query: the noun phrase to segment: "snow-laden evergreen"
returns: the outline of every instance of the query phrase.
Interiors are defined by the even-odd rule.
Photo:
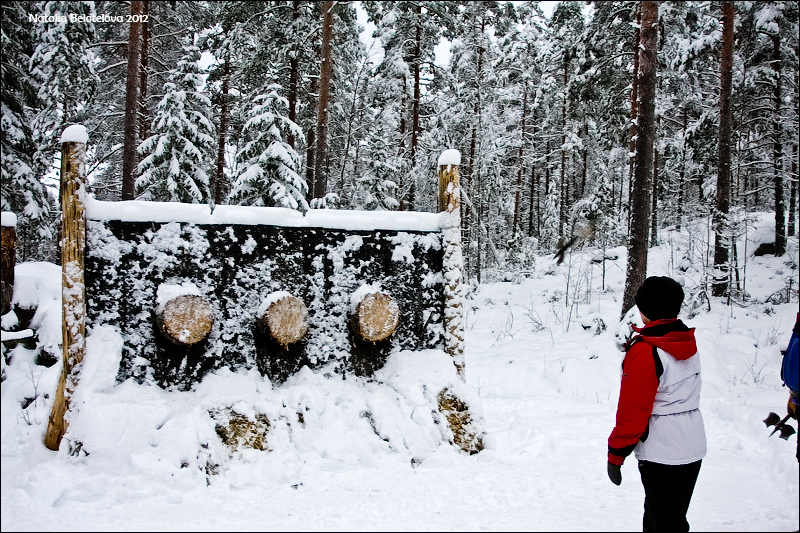
[[[158,106],[152,127],[153,134],[140,145],[138,150],[144,157],[139,165],[141,173],[136,182],[138,197],[146,200],[200,203],[209,198],[209,180],[208,169],[212,165],[215,129],[212,120],[211,101],[201,90],[204,83],[204,76],[198,64],[200,50],[194,44],[185,44],[184,55],[178,63],[176,70],[164,86],[165,94]]]
[[[297,138],[302,138],[303,134],[300,128],[286,116],[287,100],[279,94],[280,86],[274,84],[267,87],[267,92],[254,97],[243,131],[246,142],[236,155],[240,172],[233,183],[229,198],[232,203],[240,205],[283,207],[305,211],[309,208],[306,198],[308,188],[306,181],[298,174],[300,162],[299,154],[283,139],[290,130]]]
[[[96,41],[95,26],[90,17],[95,16],[95,3],[90,1],[47,1],[42,5],[42,16],[53,21],[33,25],[36,47],[30,61],[31,73],[38,83],[38,96],[43,105],[34,122],[34,130],[40,137],[39,144],[44,151],[43,158],[49,158],[56,154],[58,149],[57,140],[67,123],[83,121],[87,102],[92,99],[99,81],[95,70],[96,58],[90,46]],[[83,16],[83,19],[70,20],[70,16]]]
[[[357,181],[355,206],[359,209],[372,210],[395,210],[399,205],[397,198],[397,183],[394,179],[399,169],[390,163],[372,161],[363,175]]]

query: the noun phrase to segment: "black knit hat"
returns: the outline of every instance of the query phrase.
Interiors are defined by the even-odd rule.
[[[655,276],[646,279],[638,290],[635,299],[636,304],[640,312],[651,321],[660,319],[677,318],[684,298],[684,293],[680,284],[672,278]]]

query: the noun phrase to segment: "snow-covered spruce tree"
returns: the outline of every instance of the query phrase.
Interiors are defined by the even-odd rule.
[[[399,202],[396,197],[398,193],[396,179],[399,169],[397,163],[401,164],[400,161],[391,162],[377,161],[371,161],[364,175],[358,179],[356,191],[356,199],[355,204],[358,209],[371,210],[396,210],[399,206]]]
[[[164,86],[165,94],[158,106],[152,127],[153,135],[141,143],[137,151],[144,157],[139,166],[140,175],[136,182],[138,199],[199,203],[206,200],[209,194],[209,180],[207,170],[213,161],[214,137],[214,127],[211,118],[211,101],[199,89],[203,82],[202,75],[198,62],[200,51],[196,46],[188,44],[184,46],[185,54],[179,61],[176,70]]]
[[[307,184],[298,173],[300,162],[299,156],[295,151],[284,139],[284,134],[291,131],[296,138],[303,138],[302,130],[284,114],[289,101],[278,94],[280,86],[273,84],[268,87],[266,94],[259,94],[252,99],[252,105],[243,129],[245,143],[236,156],[240,171],[233,184],[229,199],[233,204],[282,207],[305,211],[309,208],[306,198]]]
[[[93,96],[99,80],[94,67],[96,58],[89,46],[96,40],[93,22],[70,21],[68,15],[95,15],[94,2],[49,1],[42,6],[42,15],[54,21],[33,25],[36,47],[30,61],[30,71],[38,86],[38,93],[42,106],[35,119],[34,124],[38,144],[48,162],[57,155],[59,148],[58,141],[64,128],[72,122],[83,122],[85,110]]]
[[[55,216],[54,202],[49,196],[40,178],[46,171],[47,163],[36,141],[38,137],[33,127],[36,113],[43,105],[38,95],[38,82],[30,73],[28,67],[35,46],[33,24],[28,21],[27,13],[32,9],[26,1],[2,4],[2,53],[0,57],[0,152],[2,156],[0,162],[0,209],[17,213],[18,254],[21,260],[49,260],[54,249],[53,242],[55,236],[53,220]]]

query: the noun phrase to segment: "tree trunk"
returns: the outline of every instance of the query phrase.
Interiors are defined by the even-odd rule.
[[[732,86],[734,32],[734,6],[732,1],[724,1],[722,5],[723,20],[720,87],[720,118],[718,152],[718,171],[716,201],[714,215],[715,239],[714,268],[715,272],[712,289],[713,296],[722,297],[729,291],[729,249],[728,220],[731,178],[731,152],[730,148],[732,117],[731,98]]]
[[[586,183],[588,168],[588,125],[584,122],[584,147],[582,155],[582,171],[581,178],[580,197],[583,197],[585,194]]]
[[[76,388],[85,353],[85,316],[86,312],[85,295],[84,262],[86,239],[85,202],[86,188],[86,144],[82,142],[63,142],[62,150],[60,194],[62,239],[61,251],[62,273],[62,357],[63,365],[43,444],[52,451],[59,449],[62,438],[68,427],[66,416],[70,409],[70,400]]]
[[[137,132],[138,120],[137,113],[139,85],[140,50],[141,18],[143,7],[143,2],[139,0],[131,0],[130,14],[133,20],[129,26],[129,33],[124,127],[121,200],[134,200],[135,190],[135,182],[136,154],[138,138]]]
[[[658,33],[658,1],[641,1],[641,44],[639,48],[638,119],[638,133],[636,141],[636,161],[631,203],[631,222],[626,281],[621,314],[621,319],[635,303],[636,292],[646,278],[647,270],[648,236],[651,184],[653,169],[653,148],[655,133],[655,105]]]
[[[414,51],[414,62],[413,66],[414,84],[414,92],[412,106],[411,158],[411,163],[412,169],[416,164],[416,157],[420,124],[420,101],[421,97],[420,78],[421,48],[421,23],[422,5],[416,5],[417,22]],[[410,197],[409,202],[413,203],[414,199]]]
[[[534,127],[532,134],[531,158],[530,189],[528,223],[528,236],[534,236],[534,211],[537,218],[539,217],[539,189],[535,170],[536,148],[535,140],[536,138],[536,114],[534,109],[532,120]],[[538,219],[537,221],[537,238],[538,236]]]
[[[315,127],[309,127],[306,136],[306,172],[307,194],[307,202],[314,198],[315,166],[316,142],[315,131]],[[312,77],[310,91],[313,95],[317,90],[317,86],[316,79]]]
[[[218,147],[216,165],[216,170],[212,192],[214,205],[218,205],[222,203],[224,199],[224,193],[226,182],[224,173],[225,163],[225,150],[227,139],[227,134],[229,117],[228,96],[231,71],[230,66],[230,58],[226,57],[223,69],[223,75],[221,87],[220,106],[220,114]]]
[[[16,259],[16,241],[17,239],[15,226],[16,222],[15,217],[9,217],[9,222],[6,226],[6,221],[4,217],[0,235],[0,284],[2,296],[2,308],[0,311],[0,315],[4,315],[12,309],[11,303],[13,298],[14,282],[14,275]],[[14,226],[10,223],[13,218]]]
[[[566,126],[567,94],[568,70],[569,59],[565,55],[563,67],[564,99],[562,107],[562,117],[561,126],[562,130],[561,143],[560,195],[558,238],[564,238],[564,227],[566,220],[567,189],[565,168],[566,164],[566,151],[565,147],[566,141]]]
[[[659,173],[658,169],[659,157],[658,147],[654,148],[653,165],[653,183],[651,199],[650,240],[649,246],[652,247],[658,246],[658,214],[657,210],[658,204],[658,183]]]
[[[333,31],[333,10],[335,3],[330,0],[323,2],[323,15],[322,34],[320,79],[316,139],[315,169],[314,176],[314,198],[323,198],[327,193],[327,154],[328,110],[332,72],[332,59],[331,46]]]
[[[140,66],[139,101],[138,107],[139,119],[139,138],[142,142],[149,137],[150,118],[146,103],[148,87],[148,70],[149,56],[150,30],[148,21],[149,17],[149,1],[143,1],[141,29],[142,38],[141,41]]]
[[[458,373],[463,379],[465,370],[464,349],[464,323],[463,256],[461,248],[461,223],[459,219],[461,199],[459,168],[460,154],[453,158],[458,152],[448,154],[447,159],[442,159],[446,152],[440,156],[438,169],[439,185],[439,211],[448,212],[447,225],[442,231],[443,263],[443,272],[445,281],[444,292],[445,303],[444,310],[444,325],[445,331],[444,350],[452,357]]]
[[[522,183],[522,179],[524,167],[523,162],[525,135],[525,125],[527,110],[527,103],[528,89],[526,84],[524,88],[523,104],[521,126],[521,141],[518,154],[518,168],[515,195],[514,214],[512,228],[512,235],[516,234],[520,211],[520,202]]]
[[[680,231],[682,226],[684,209],[685,174],[686,170],[686,135],[688,123],[688,117],[687,108],[684,106],[683,113],[682,144],[681,157],[681,163],[678,186],[677,217],[677,222],[676,226],[678,231]]]
[[[791,162],[791,175],[790,194],[788,214],[788,225],[787,232],[789,236],[794,236],[796,232],[797,204],[798,182],[798,169],[797,162],[798,152],[797,145],[793,145],[793,154]]]
[[[628,198],[629,204],[632,200],[632,196],[634,179],[634,172],[636,161],[636,145],[637,123],[639,100],[638,96],[640,59],[641,26],[635,29],[634,50],[634,60],[632,84],[631,97],[631,112],[629,132],[629,163]],[[632,223],[632,209],[628,211],[629,232],[629,237]],[[638,21],[641,25],[642,19],[641,9],[637,16]]]
[[[782,93],[781,78],[781,63],[780,38],[779,34],[772,35],[773,49],[772,68],[774,72],[774,79],[773,92],[775,109],[773,119],[773,164],[774,186],[775,218],[775,256],[782,256],[786,251],[785,220],[785,211],[783,185],[782,143],[781,104]]]
[[[551,147],[549,138],[546,146],[545,165],[545,173],[544,188],[543,197],[546,203],[549,196],[550,191],[550,187],[551,171],[549,163],[549,159]],[[540,236],[541,234],[541,222],[540,223]],[[541,221],[541,215],[539,220]]]
[[[299,75],[299,61],[298,54],[299,52],[296,47],[289,61],[290,66],[288,100],[288,119],[295,123],[297,122],[298,77]],[[292,14],[292,33],[296,42],[300,37],[296,34],[297,28],[297,21],[300,16],[300,0],[294,0]],[[287,143],[294,149],[296,141],[291,129],[290,129],[287,135]]]

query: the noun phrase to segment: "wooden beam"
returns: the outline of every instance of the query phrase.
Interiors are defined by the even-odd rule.
[[[69,126],[62,136],[61,187],[60,191],[62,232],[61,249],[62,273],[62,302],[63,308],[62,331],[63,346],[62,351],[63,367],[49,421],[44,443],[51,450],[58,450],[68,426],[66,415],[70,407],[70,399],[78,382],[78,373],[85,354],[85,315],[84,256],[86,240],[85,221],[86,170],[85,165],[87,134],[83,126]]]
[[[443,266],[445,310],[444,322],[445,330],[445,351],[452,356],[459,375],[464,378],[465,367],[464,354],[464,326],[462,274],[463,260],[461,245],[460,186],[459,166],[460,162],[460,153],[455,150],[445,150],[438,159],[439,195],[439,211],[448,213],[443,228]]]
[[[12,309],[11,303],[13,298],[14,280],[14,272],[16,256],[16,214],[9,212],[2,212],[2,226],[0,236],[1,249],[0,270],[0,283],[2,295],[2,308],[0,315],[4,315]]]

